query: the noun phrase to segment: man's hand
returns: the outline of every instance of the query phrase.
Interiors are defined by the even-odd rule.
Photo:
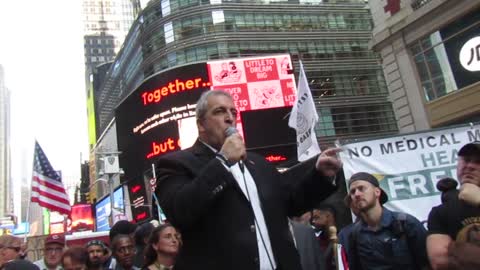
[[[474,184],[469,183],[465,183],[461,185],[459,193],[459,199],[471,205],[476,206],[480,206],[480,187]]]
[[[342,166],[342,164],[341,160],[337,157],[337,153],[341,151],[343,151],[339,148],[331,148],[322,152],[318,158],[316,164],[316,169],[322,173],[324,175],[328,177],[332,177],[336,175]]]
[[[237,133],[236,133],[226,138],[226,139],[219,152],[230,162],[235,163],[246,158],[246,150],[245,145],[241,136]]]

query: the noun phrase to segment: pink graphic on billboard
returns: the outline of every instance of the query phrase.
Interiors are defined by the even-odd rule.
[[[285,79],[290,79],[292,78],[293,70],[291,61],[290,57],[286,56],[282,57],[276,58],[277,62],[278,72],[280,80]]]
[[[235,105],[238,111],[243,111],[252,109],[251,108],[250,103],[249,92],[248,94],[247,84],[234,84],[236,85],[232,85],[217,87],[213,87],[214,90],[222,90],[229,93],[233,98],[234,100]]]
[[[290,78],[288,79],[280,80],[281,88],[283,93],[284,105],[287,106],[293,106],[295,101],[296,94],[295,85],[294,81]]]
[[[211,63],[208,65],[210,77],[214,85],[236,84],[241,83],[245,83],[246,81],[245,77],[245,73],[243,69],[242,61],[237,61],[229,60],[227,61],[220,61]]]
[[[246,76],[248,82],[252,82],[272,80],[277,80],[279,79],[277,66],[277,62],[275,58],[264,58],[260,59],[250,59],[244,61]]]
[[[279,107],[284,106],[283,95],[280,83],[277,79],[277,81],[269,81],[249,83],[249,90],[248,90],[250,98],[251,104],[251,109],[261,109]]]

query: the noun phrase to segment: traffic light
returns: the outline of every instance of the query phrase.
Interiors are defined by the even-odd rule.
[[[86,201],[87,203],[91,203],[90,192],[86,192],[85,195]]]

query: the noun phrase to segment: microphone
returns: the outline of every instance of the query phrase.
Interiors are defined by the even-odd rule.
[[[229,126],[231,127],[228,127],[225,131],[226,138],[227,137],[231,136],[233,135],[239,132],[238,131],[235,127]],[[244,173],[244,164],[242,160],[238,161],[239,167],[242,173]]]
[[[228,137],[239,132],[238,131],[235,127],[229,126],[231,127],[229,127],[225,130],[225,134],[227,138]]]

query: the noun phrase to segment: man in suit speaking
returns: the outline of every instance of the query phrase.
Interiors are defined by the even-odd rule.
[[[287,217],[299,215],[312,208],[314,204],[324,199],[335,190],[334,178],[341,167],[341,163],[337,156],[338,149],[327,149],[316,160],[312,159],[299,167],[301,173],[291,170],[281,174],[262,157],[253,153],[247,154],[243,140],[234,128],[237,112],[232,98],[228,93],[221,91],[208,91],[201,96],[196,107],[196,115],[199,138],[191,148],[165,155],[157,163],[157,184],[156,193],[169,221],[182,232],[183,245],[177,259],[175,269],[241,270],[270,269],[292,270],[301,269],[299,257],[289,230]]]

